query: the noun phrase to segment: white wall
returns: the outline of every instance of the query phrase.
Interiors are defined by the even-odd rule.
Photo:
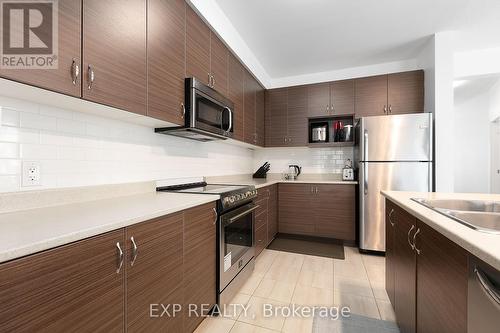
[[[347,158],[353,160],[353,147],[344,147],[342,148],[269,148],[256,150],[254,154],[254,168],[255,170],[268,161],[271,165],[270,173],[281,173],[288,170],[289,164],[296,164],[302,167],[302,173],[319,173],[340,174]]]
[[[146,127],[94,116],[0,96],[0,192],[104,184],[123,183],[190,176],[210,176],[252,173],[253,154],[251,150],[219,142],[203,143],[156,134],[151,127]],[[32,187],[21,187],[21,165],[24,160],[35,160],[41,162],[42,186]]]
[[[491,88],[490,93],[490,112],[489,117],[490,121],[494,121],[498,119],[500,116],[500,78],[497,83]],[[500,71],[499,74],[500,76]]]
[[[456,147],[454,162],[455,166],[454,175],[454,190],[457,192],[490,193],[490,134],[489,105],[490,95],[488,90],[455,104],[455,128],[454,139]]]
[[[456,79],[481,76],[485,76],[500,73],[500,47],[496,48],[473,50],[458,52],[454,55],[454,75]]]

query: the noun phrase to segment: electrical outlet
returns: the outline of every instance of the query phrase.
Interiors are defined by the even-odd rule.
[[[22,164],[22,186],[39,186],[40,184],[41,179],[40,168],[40,163],[36,161],[24,161]]]

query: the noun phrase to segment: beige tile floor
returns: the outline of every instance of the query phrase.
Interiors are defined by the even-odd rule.
[[[205,319],[195,333],[264,333],[268,332],[305,333],[312,331],[313,318],[281,317],[265,318],[261,312],[262,304],[267,303],[276,306],[287,306],[292,304],[322,306],[348,306],[353,313],[373,318],[391,321],[396,320],[385,290],[385,261],[384,257],[360,254],[357,248],[345,247],[345,260],[340,260],[276,251],[265,249],[257,259],[255,270],[232,303],[251,305],[246,315],[241,308],[226,314],[226,317],[215,317]]]

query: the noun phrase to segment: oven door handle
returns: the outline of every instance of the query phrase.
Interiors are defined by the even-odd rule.
[[[230,224],[240,218],[250,213],[260,207],[259,205],[256,205],[251,208],[235,216],[228,219],[228,224]]]

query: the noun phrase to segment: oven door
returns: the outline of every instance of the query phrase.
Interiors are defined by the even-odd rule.
[[[249,203],[228,213],[221,215],[219,225],[220,245],[219,270],[220,281],[219,284],[219,290],[221,293],[234,278],[239,272],[254,256],[254,229],[255,211],[258,206],[253,203]]]
[[[193,108],[193,113],[191,117],[192,124],[190,125],[194,128],[208,132],[208,133],[217,135],[223,138],[232,137],[234,129],[233,128],[233,113],[230,107],[225,105],[206,93],[193,87],[192,92],[193,98],[192,102]]]

